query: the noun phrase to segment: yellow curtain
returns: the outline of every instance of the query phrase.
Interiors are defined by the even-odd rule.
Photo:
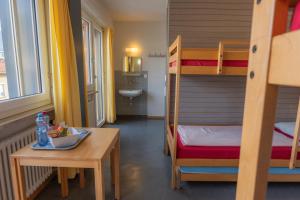
[[[50,0],[50,6],[51,42],[53,82],[53,92],[55,111],[55,115],[56,123],[60,122],[65,121],[68,126],[82,127],[79,88],[77,68],[75,49],[72,30],[69,12],[68,4],[68,0]]]
[[[51,47],[52,58],[53,90],[53,95],[55,111],[55,120],[57,124],[63,121],[69,126],[82,127],[79,88],[77,69],[76,57],[71,23],[68,5],[68,0],[49,0],[50,16]],[[69,171],[69,178],[74,178],[77,170],[73,169]]]
[[[116,118],[116,114],[115,95],[115,81],[114,74],[113,53],[113,33],[111,28],[106,28],[104,32],[104,72],[105,76],[104,78],[105,86],[104,84],[105,90],[105,104],[106,122],[111,123],[115,122]]]

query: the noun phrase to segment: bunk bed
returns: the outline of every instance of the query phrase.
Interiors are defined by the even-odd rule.
[[[171,46],[169,48],[169,74],[176,74],[177,69],[180,68],[180,74],[187,75],[226,75],[245,76],[247,73],[249,49],[249,42],[244,40],[223,40],[219,42],[218,48],[181,48],[181,36],[178,36]]]
[[[270,165],[270,158],[272,146],[272,132],[275,119],[278,91],[279,86],[296,87],[300,87],[300,78],[299,80],[300,68],[299,66],[300,60],[299,54],[300,50],[300,0],[272,0],[266,1],[254,1],[254,6],[251,37],[251,51],[249,55],[249,75],[247,79],[246,93],[243,126],[243,135],[242,137],[236,198],[238,200],[266,199],[268,175],[268,169]],[[294,136],[291,159],[289,165],[290,169],[299,169],[300,163],[296,156],[299,154],[300,114],[300,100],[299,102],[294,132]],[[289,6],[295,7],[292,23],[291,31],[287,32],[286,28],[288,24]]]
[[[248,56],[260,51],[253,42],[257,42],[252,39],[250,55],[248,49],[233,48],[227,49],[226,45],[234,45],[245,46],[250,45],[245,41],[220,41],[218,49],[183,49],[181,43],[181,36],[178,36],[169,48],[169,62],[167,96],[167,115],[166,151],[170,153],[172,160],[172,189],[179,186],[180,181],[237,181],[239,171],[240,151],[240,145],[221,146],[208,144],[201,146],[185,145],[180,131],[188,127],[179,126],[180,84],[180,79],[182,75],[216,75],[245,76],[249,75],[248,80],[257,76],[253,70],[247,71],[254,68],[250,65],[256,62],[249,62],[248,68]],[[299,137],[296,133],[294,138],[288,137],[290,134],[278,129],[274,130],[274,120],[267,123],[270,129],[269,132],[286,141],[285,145],[276,145],[272,147],[272,143],[269,142],[270,149],[268,154],[271,159],[269,172],[266,176],[267,181],[282,182],[300,182],[300,169],[291,170],[288,168],[300,167],[298,148]],[[290,62],[300,61],[293,51],[295,58],[290,60],[278,60],[283,58],[277,52],[272,52],[274,55],[271,60],[271,64],[276,65],[276,72],[271,73],[269,80],[275,82],[284,78],[275,77],[281,73],[290,75],[292,80],[285,78],[283,85],[288,85],[287,81],[294,81],[299,74],[289,74],[284,68],[283,61],[289,64],[296,64]],[[282,18],[282,12],[287,13],[290,5],[288,0],[274,0],[277,4],[276,9],[282,10],[274,18],[280,21],[284,21],[285,27],[283,26],[278,29],[271,29],[274,33],[279,32],[285,32],[287,25],[287,17]],[[170,80],[172,75],[175,76],[175,90],[174,119],[170,120]],[[236,126],[239,130],[242,145],[246,143],[244,133],[248,133],[246,138],[250,139],[250,130],[257,131],[250,126],[243,124],[243,128]],[[250,153],[259,154],[259,150],[256,152],[251,152],[245,147],[241,149],[241,155],[243,155],[243,150],[247,151],[243,165],[245,171],[250,169],[246,162]],[[278,39],[278,51],[282,52],[279,46],[288,41],[282,41]],[[197,126],[196,129],[210,128],[213,129],[217,127]],[[227,129],[233,127],[225,126],[220,126],[219,129]],[[247,98],[259,100],[259,99],[246,96],[246,108],[247,106]],[[294,18],[300,13],[300,11],[295,11]],[[247,88],[255,86],[249,84],[247,80]],[[258,111],[253,104],[251,110]],[[294,20],[292,24],[299,23],[299,20]],[[245,117],[244,122],[251,119],[250,115],[249,118]],[[255,1],[255,5],[259,2],[261,1]],[[298,30],[297,33],[294,37],[299,35]],[[293,7],[296,2],[293,1]],[[269,63],[266,60],[264,64]],[[246,173],[243,173],[245,179]],[[256,29],[252,27],[252,31]],[[254,120],[252,118],[252,126]],[[247,112],[245,109],[245,116]],[[243,131],[243,137],[241,137]]]

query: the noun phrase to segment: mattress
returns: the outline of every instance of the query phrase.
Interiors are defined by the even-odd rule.
[[[241,142],[242,130],[242,126],[188,126],[178,125],[178,133],[180,136],[181,141],[184,146],[226,146],[224,147],[231,146],[240,146]],[[281,147],[292,146],[292,139],[281,133],[274,130],[273,135],[273,147]]]
[[[199,67],[203,66],[208,67],[217,67],[218,63],[218,60],[190,60],[184,59],[182,60],[181,61],[181,66],[192,66]],[[222,67],[248,67],[248,61],[246,60],[225,60],[224,59]],[[176,66],[176,61],[171,63],[170,62],[170,67],[172,67]]]
[[[276,131],[281,133],[287,136],[288,137],[293,138],[294,136],[294,132],[296,124],[295,122],[279,122],[275,124],[275,129]]]
[[[210,145],[206,144],[201,146],[192,146],[184,145],[184,144],[179,133],[180,132],[177,132],[178,136],[177,145],[177,158],[189,158],[194,159],[192,158],[205,159],[239,159],[240,150],[240,146],[238,145],[227,146],[223,145]],[[285,146],[281,145],[273,146],[272,149],[272,159],[280,159],[289,160],[291,155],[291,145]],[[276,131],[276,136],[284,140],[289,144],[292,144],[292,138],[287,137],[286,135]],[[300,154],[298,154],[298,158],[300,158]]]

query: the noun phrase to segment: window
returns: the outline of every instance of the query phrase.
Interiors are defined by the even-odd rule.
[[[3,99],[7,98],[5,92],[5,84],[0,84],[0,100]]]
[[[96,28],[94,30],[94,57],[95,63],[94,61],[95,67],[95,78],[96,96],[96,118],[97,126],[101,126],[104,122],[104,104],[103,85],[103,36],[103,32]]]
[[[46,29],[45,25],[47,24],[44,16],[46,12],[43,0],[24,0],[20,1],[10,0],[0,0],[0,119],[7,117],[9,115],[17,114],[18,112],[22,112],[51,103],[48,72],[48,50]],[[17,109],[19,106],[21,109]],[[13,106],[14,110],[11,109]]]
[[[9,9],[11,5],[10,5],[8,0],[2,0],[2,2],[7,2],[7,6],[1,6],[1,13],[5,12],[1,17],[1,29],[2,39],[1,43],[3,55],[1,61],[3,70],[5,71],[9,91],[8,95],[8,99],[18,98],[24,96],[34,95],[42,92],[42,86],[39,61],[38,48],[38,41],[36,36],[37,32],[37,24],[35,18],[35,10],[34,1],[30,0],[14,1],[14,9]],[[15,24],[11,24],[14,20]]]
[[[87,83],[89,86],[93,84],[93,75],[92,77],[93,71],[91,62],[91,35],[90,31],[91,29],[91,25],[89,21],[85,19],[82,19],[82,23],[83,39],[84,58],[84,64],[86,73],[86,77]]]
[[[91,15],[83,11],[82,25],[83,37],[84,59],[86,79],[87,84],[89,105],[88,113],[89,117],[89,125],[98,127],[103,125],[105,120],[104,118],[105,114],[104,109],[104,104],[103,73],[103,32],[102,27],[97,24],[97,23]]]

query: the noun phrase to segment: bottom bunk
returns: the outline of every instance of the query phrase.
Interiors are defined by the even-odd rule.
[[[177,137],[176,154],[172,153],[173,164],[173,168],[176,172],[177,180],[186,181],[236,181],[237,178],[242,130],[242,126],[184,126],[178,125]],[[295,126],[295,123],[277,123],[273,135],[272,159],[269,177],[269,181],[284,182],[291,182],[300,181],[300,169],[289,169],[289,164],[291,156],[293,137],[293,130]],[[174,132],[172,127],[169,128],[168,141],[170,150],[174,148],[173,144]],[[300,161],[300,154],[298,154],[298,158]]]
[[[178,172],[179,174],[178,180],[183,181],[199,181],[199,180],[208,182],[215,181],[233,182],[237,181],[238,169],[238,167],[180,167]],[[272,182],[299,182],[300,180],[300,168],[290,169],[286,167],[271,167],[269,170],[269,181]]]
[[[239,159],[242,130],[242,126],[178,126],[177,138],[177,153],[176,157],[180,159],[180,158],[215,159]],[[289,160],[291,156],[293,138],[291,138],[290,133],[286,133],[277,128],[274,129],[273,138],[272,159],[278,159]]]

